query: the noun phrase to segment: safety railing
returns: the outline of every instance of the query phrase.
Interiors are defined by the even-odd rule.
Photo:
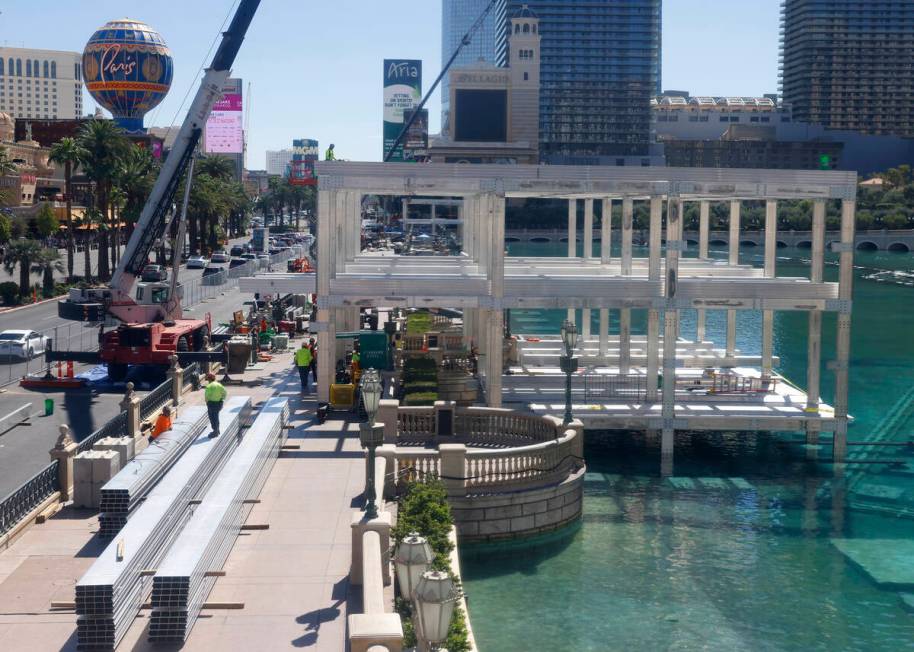
[[[127,412],[125,411],[116,415],[100,428],[78,443],[77,448],[77,453],[81,453],[90,450],[100,439],[108,437],[122,437],[127,435]]]
[[[0,501],[0,536],[8,532],[27,515],[60,488],[58,470],[59,461],[55,460],[36,474],[17,489]]]
[[[167,380],[147,394],[140,402],[140,418],[144,419],[158,410],[173,398],[173,388],[171,380]]]
[[[584,374],[585,401],[618,400],[623,400],[640,402],[646,400],[647,394],[647,382],[645,376],[632,374],[592,374]]]

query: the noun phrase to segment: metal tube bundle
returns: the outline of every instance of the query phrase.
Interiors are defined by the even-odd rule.
[[[164,433],[123,467],[124,468],[101,488],[100,514],[101,536],[108,538],[115,536],[127,522],[128,514],[137,506],[192,442],[196,439],[206,426],[206,409],[202,407],[191,407],[174,420],[172,429]]]
[[[216,579],[206,576],[206,572],[221,569],[251,508],[249,501],[257,497],[271,471],[285,438],[284,424],[288,421],[288,400],[274,397],[267,402],[240,444],[212,484],[202,501],[158,568],[153,581],[152,603],[153,611],[149,630],[151,641],[185,641]]]
[[[189,502],[203,495],[238,442],[241,428],[248,420],[251,409],[250,397],[236,397],[228,400],[220,414],[223,432],[220,437],[211,439],[205,431],[201,432],[135,511],[116,539],[111,542],[76,585],[76,601],[78,648],[113,650],[129,629],[151,587],[152,579],[145,571],[155,568],[192,513]]]

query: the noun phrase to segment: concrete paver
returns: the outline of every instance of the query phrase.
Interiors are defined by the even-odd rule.
[[[289,397],[292,413],[288,444],[298,444],[299,450],[286,450],[277,461],[247,522],[269,525],[269,529],[241,532],[209,600],[245,603],[242,610],[204,610],[182,650],[273,650],[299,648],[339,652],[348,648],[346,619],[349,595],[348,573],[351,556],[351,515],[357,509],[364,479],[364,462],[358,439],[358,424],[347,414],[332,414],[324,425],[313,420],[315,400],[300,395],[297,375],[291,367],[291,353],[284,353],[256,372],[247,372],[243,380],[260,382],[259,387],[228,387],[230,395],[251,394],[255,405],[272,394]],[[73,600],[74,584],[105,545],[97,538],[98,517],[86,511],[67,509],[44,524],[35,526],[9,549],[0,554],[0,635],[4,651],[57,649],[76,650],[75,613],[50,611],[51,600]],[[149,612],[141,613],[119,650],[163,650],[169,647],[151,646],[146,639]],[[202,403],[202,391],[189,395],[190,403]]]

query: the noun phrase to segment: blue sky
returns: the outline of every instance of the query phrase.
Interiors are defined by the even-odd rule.
[[[317,138],[323,147],[334,141],[338,157],[354,160],[379,160],[381,155],[381,82],[383,58],[422,58],[426,87],[440,71],[440,0],[263,0],[236,62],[234,74],[252,83],[250,127],[247,166],[252,169],[264,168],[265,150],[289,147],[293,138]],[[149,23],[163,35],[176,59],[172,92],[146,120],[146,125],[167,125],[184,118],[178,110],[188,89],[196,90],[203,58],[235,0],[0,0],[0,41],[3,45],[81,51],[92,32],[109,20],[126,16]],[[777,91],[777,63],[779,0],[664,0],[663,87],[701,94],[754,95]],[[432,132],[439,128],[439,99],[434,96],[429,106]],[[95,108],[89,98],[86,107]]]

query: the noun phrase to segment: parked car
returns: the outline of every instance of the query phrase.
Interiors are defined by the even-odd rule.
[[[50,338],[35,331],[27,330],[5,330],[0,335],[0,359],[12,356],[24,359],[30,359],[37,354],[44,353]]]
[[[243,245],[233,245],[230,250],[230,256],[241,256],[247,252],[247,247]]]
[[[141,280],[144,282],[159,282],[166,281],[168,277],[168,273],[165,267],[161,265],[147,265],[142,269],[141,276]]]
[[[248,259],[242,258],[232,258],[229,263],[229,268],[232,269],[246,264],[249,262]]]
[[[188,269],[204,269],[209,262],[207,258],[203,256],[195,256],[188,258],[186,265]]]
[[[230,255],[223,251],[219,251],[212,254],[210,262],[215,263],[228,263],[231,259]]]
[[[210,265],[204,268],[202,276],[204,277],[220,273],[226,268],[218,266]]]
[[[257,255],[252,253],[245,253],[240,256],[240,257],[246,260],[255,260],[257,259]]]

